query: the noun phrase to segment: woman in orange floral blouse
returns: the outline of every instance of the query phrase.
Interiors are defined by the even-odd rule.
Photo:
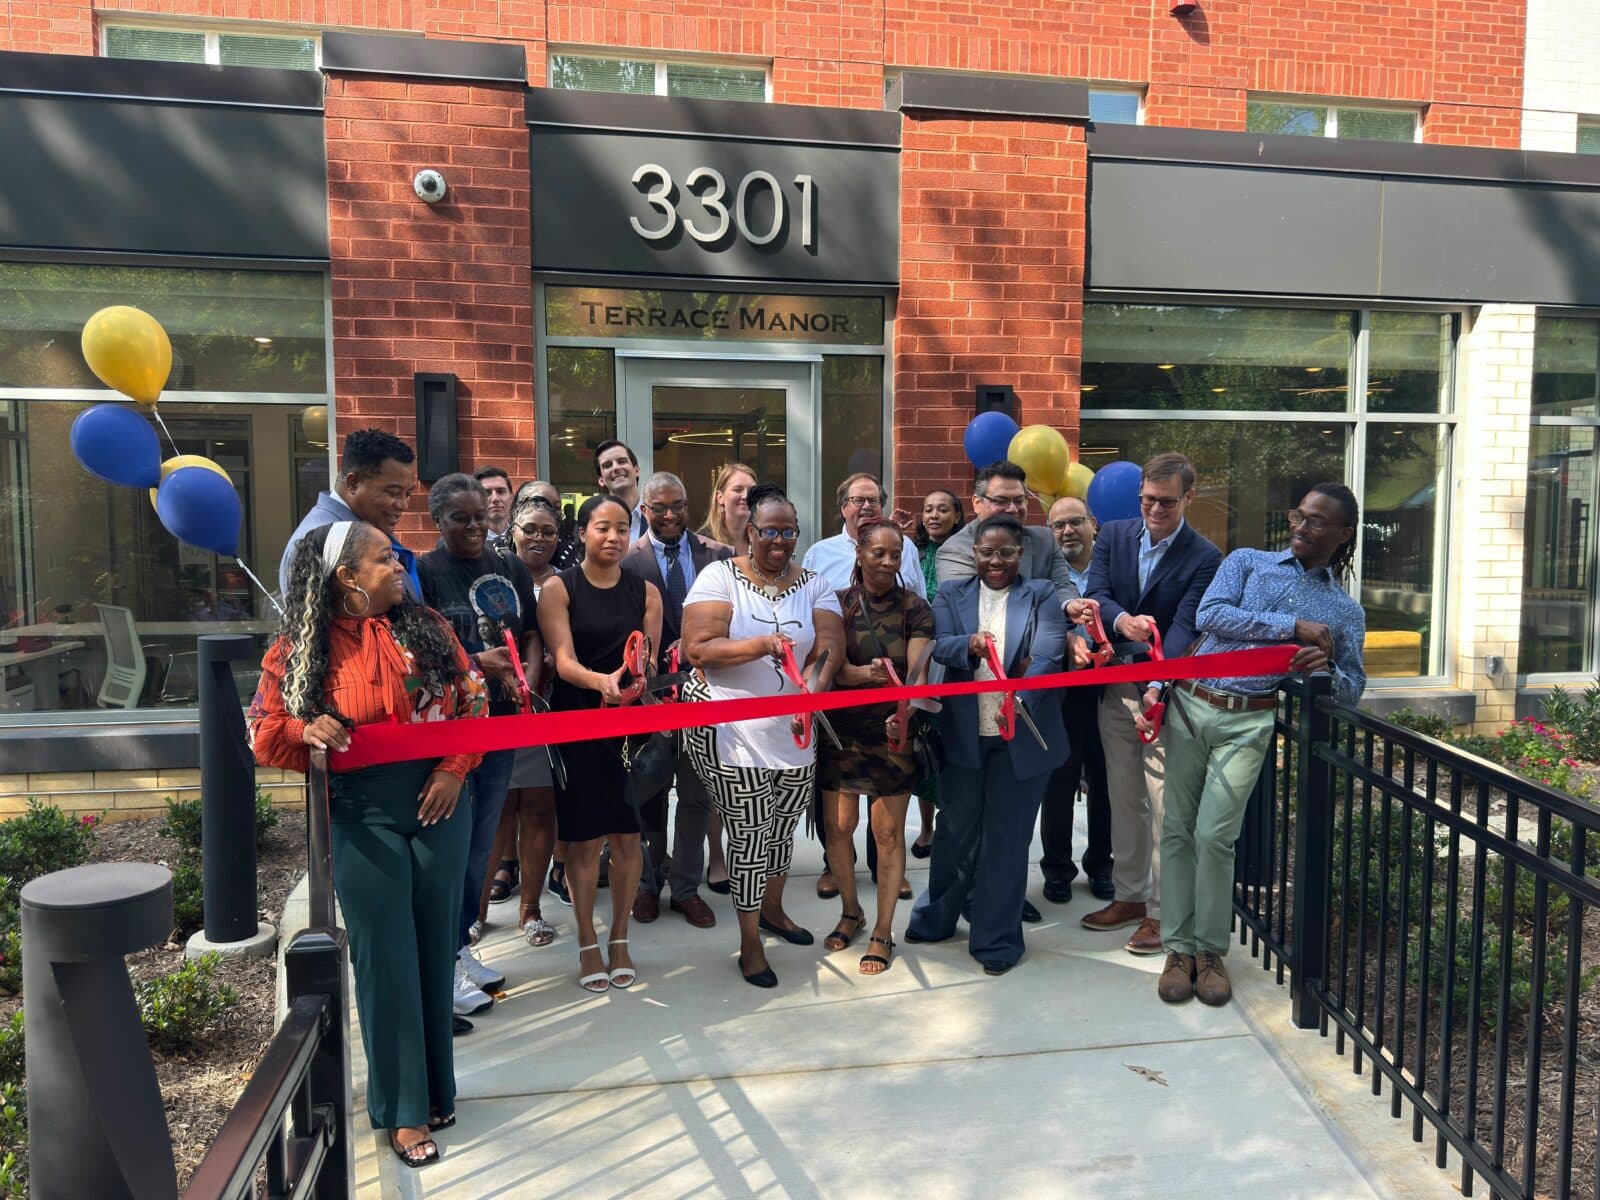
[[[439,1158],[431,1133],[454,1123],[455,1086],[452,1047],[452,999],[459,902],[471,824],[470,813],[456,808],[464,780],[482,755],[465,754],[375,766],[329,777],[334,884],[348,928],[362,1032],[368,1065],[368,1109],[374,1128],[390,1130],[391,1146],[406,1166],[419,1167]],[[263,676],[248,716],[257,763],[306,772],[312,747],[336,752],[347,747],[351,728],[371,723],[432,721],[483,714],[485,690],[449,626],[438,614],[406,598],[404,572],[384,535],[366,523],[346,521],[315,530],[300,543],[291,565],[282,626],[263,663]]]

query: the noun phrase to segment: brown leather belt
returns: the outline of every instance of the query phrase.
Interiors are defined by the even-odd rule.
[[[1218,709],[1230,712],[1275,710],[1277,706],[1277,694],[1251,696],[1211,689],[1191,680],[1181,680],[1177,686]]]

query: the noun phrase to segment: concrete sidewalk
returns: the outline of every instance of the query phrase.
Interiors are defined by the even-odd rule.
[[[1295,1197],[1446,1196],[1454,1190],[1394,1121],[1352,1133],[1340,1127],[1338,1104],[1309,1085],[1306,1074],[1348,1075],[1348,1064],[1323,1046],[1299,1067],[1256,1035],[1263,1024],[1287,1031],[1288,997],[1241,951],[1229,958],[1247,1002],[1220,1009],[1163,1006],[1154,993],[1160,959],[1136,959],[1120,949],[1122,938],[1084,931],[1076,921],[1099,904],[1081,889],[1066,906],[1043,904],[1036,879],[1030,893],[1046,920],[1027,929],[1029,953],[1010,975],[988,979],[960,941],[900,947],[890,972],[872,979],[856,972],[866,937],[836,956],[820,948],[840,909],[813,894],[822,852],[801,835],[788,911],[819,938],[811,948],[769,940],[769,957],[782,982],[769,992],[742,983],[735,962],[737,940],[730,900],[709,894],[720,924],[702,932],[671,913],[631,932],[639,982],[631,989],[591,997],[577,988],[572,914],[546,893],[544,913],[561,931],[551,947],[530,950],[512,928],[516,903],[494,907],[482,957],[508,977],[507,996],[456,1044],[460,1123],[439,1137],[443,1160],[421,1171],[405,1170],[365,1122],[360,1044],[356,1042],[358,1179],[363,1197],[816,1196],[1227,1196]],[[920,889],[927,864],[912,860],[912,884]]]

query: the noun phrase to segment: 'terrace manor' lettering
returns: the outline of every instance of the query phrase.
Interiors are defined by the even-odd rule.
[[[733,315],[727,309],[677,308],[607,305],[594,301],[580,300],[590,326],[653,328],[665,330],[730,330]],[[843,313],[793,311],[771,311],[763,306],[739,306],[736,311],[737,330],[746,332],[834,334],[847,335],[850,331],[850,316]]]

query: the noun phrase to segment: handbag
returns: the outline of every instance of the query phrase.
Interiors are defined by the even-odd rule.
[[[649,735],[623,737],[620,754],[625,774],[624,801],[630,807],[637,810],[671,786],[674,777],[679,750],[677,731],[657,731]],[[667,684],[667,679],[658,676],[640,695],[640,704],[663,704],[657,688]]]

